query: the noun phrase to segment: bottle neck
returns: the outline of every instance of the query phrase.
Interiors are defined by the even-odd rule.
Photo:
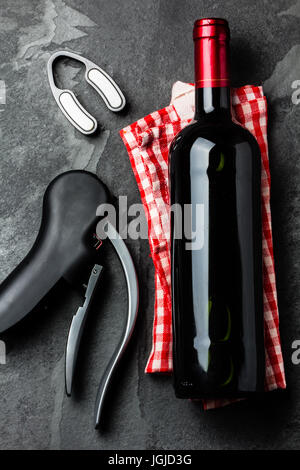
[[[195,93],[195,120],[199,120],[203,118],[203,117],[221,119],[231,119],[231,106],[230,91],[230,87],[204,87],[200,88],[196,88]]]
[[[195,119],[198,120],[204,117],[222,119],[231,118],[230,86],[229,69],[229,41],[218,37],[204,37],[195,40]]]

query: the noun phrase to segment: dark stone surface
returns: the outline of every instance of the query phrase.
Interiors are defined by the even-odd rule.
[[[141,288],[141,304],[138,324],[133,343],[121,368],[108,408],[106,429],[100,433],[93,430],[93,410],[97,384],[120,333],[125,314],[126,289],[120,266],[113,252],[108,250],[105,256],[106,275],[99,298],[99,309],[95,312],[85,338],[75,396],[69,400],[64,393],[64,350],[67,331],[72,315],[82,299],[67,288],[57,294],[57,307],[40,313],[4,335],[7,346],[7,364],[0,366],[0,449],[225,449],[300,449],[300,367],[291,363],[292,341],[300,337],[300,265],[299,260],[300,238],[299,140],[300,132],[300,105],[291,104],[292,82],[300,79],[299,0],[255,1],[234,0],[218,2],[191,0],[181,2],[173,0],[2,0],[0,7],[0,79],[6,83],[6,105],[0,102],[1,132],[0,196],[1,200],[0,276],[2,281],[25,255],[35,239],[39,225],[42,195],[50,180],[62,171],[73,168],[84,168],[96,171],[116,197],[127,194],[130,202],[139,202],[139,195],[126,152],[118,134],[119,129],[152,111],[168,104],[173,81],[193,81],[192,24],[200,16],[226,17],[230,23],[232,38],[233,84],[264,84],[269,104],[269,134],[272,181],[272,210],[281,329],[288,388],[287,392],[268,394],[261,403],[243,402],[220,410],[203,413],[197,405],[175,399],[170,378],[144,376],[145,363],[150,350],[154,292],[152,264],[147,241],[128,242],[139,273]],[[103,131],[93,138],[84,137],[69,125],[58,109],[50,93],[46,73],[46,62],[52,52],[64,48],[80,52],[108,71],[121,86],[129,104],[126,114],[115,115],[107,110],[90,87],[82,85],[83,72],[72,63],[59,70],[63,84],[74,89],[103,126]]]

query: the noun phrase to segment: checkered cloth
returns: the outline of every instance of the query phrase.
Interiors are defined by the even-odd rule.
[[[177,82],[173,85],[171,105],[152,113],[120,131],[121,137],[126,147],[141,196],[148,224],[148,233],[151,253],[155,268],[155,300],[152,349],[146,367],[146,373],[172,372],[172,333],[170,276],[171,278],[169,243],[170,233],[168,181],[168,150],[174,136],[190,122],[194,114],[194,85]],[[264,320],[266,365],[265,390],[270,390],[286,387],[279,331],[279,321],[274,264],[270,204],[270,177],[267,142],[267,104],[262,88],[250,85],[232,90],[232,109],[233,119],[248,129],[255,137],[260,147],[262,162],[261,188],[262,192],[263,256]],[[204,409],[213,408],[227,404],[230,400],[204,400]]]

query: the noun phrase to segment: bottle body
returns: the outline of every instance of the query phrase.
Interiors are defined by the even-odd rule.
[[[172,297],[174,379],[176,396],[183,398],[193,398],[238,397],[261,391],[264,387],[264,339],[262,285],[262,240],[261,217],[261,162],[259,148],[253,136],[246,130],[231,121],[230,105],[226,106],[226,95],[229,100],[229,90],[224,87],[212,87],[205,91],[201,89],[196,92],[196,121],[181,131],[175,138],[170,149],[169,166],[170,176]],[[197,114],[198,105],[210,101],[220,105],[211,107],[211,112]]]

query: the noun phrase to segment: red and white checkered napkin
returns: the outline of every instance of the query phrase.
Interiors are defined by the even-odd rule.
[[[120,131],[121,138],[126,146],[141,196],[147,218],[150,249],[155,268],[155,299],[152,350],[146,366],[146,373],[172,372],[172,335],[169,243],[170,227],[168,204],[168,152],[170,144],[175,135],[189,123],[194,114],[194,85],[177,82],[173,85],[171,105],[152,113]],[[250,85],[232,90],[232,109],[234,119],[249,130],[254,136],[259,144],[262,160],[262,183],[263,259],[264,315],[266,367],[265,388],[269,390],[286,387],[279,331],[279,322],[273,251],[270,205],[270,177],[267,140],[267,105],[262,88]],[[230,400],[205,400],[204,409],[214,408],[227,404]]]

